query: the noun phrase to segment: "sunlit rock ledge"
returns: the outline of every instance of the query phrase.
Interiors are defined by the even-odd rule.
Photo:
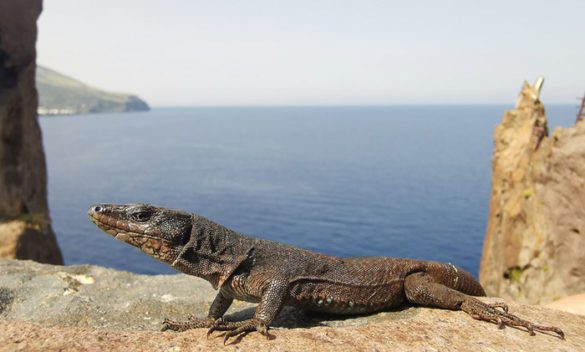
[[[77,351],[103,350],[178,351],[206,350],[219,351],[234,350],[233,346],[224,347],[219,332],[207,339],[205,329],[197,329],[180,333],[159,331],[163,318],[183,319],[190,315],[204,316],[215,294],[208,282],[184,274],[147,276],[88,265],[62,266],[43,265],[30,261],[0,260],[0,347],[9,350]],[[272,326],[270,340],[255,332],[233,342],[241,350],[293,351],[297,350],[338,351],[342,350],[397,351],[469,350],[480,351],[508,350],[569,351],[582,350],[585,345],[585,317],[541,307],[510,303],[510,311],[531,320],[562,327],[567,337],[565,341],[550,335],[538,334],[532,337],[525,331],[512,328],[498,329],[496,325],[474,320],[465,313],[435,309],[412,307],[401,310],[344,319],[325,320],[318,316],[309,316],[290,308],[285,309]],[[254,305],[236,301],[227,314],[235,320],[252,316]]]

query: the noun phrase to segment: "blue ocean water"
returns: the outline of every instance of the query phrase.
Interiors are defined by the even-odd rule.
[[[174,271],[137,250],[102,233],[87,218],[86,211],[90,204],[143,202],[195,212],[245,234],[279,241],[337,256],[387,256],[421,258],[451,262],[477,275],[489,206],[493,130],[507,106],[486,106],[305,107],[219,108],[161,108],[145,113],[107,114],[41,118],[49,175],[49,202],[55,231],[67,264],[90,263],[141,273],[170,273]],[[550,126],[572,124],[576,111],[570,104],[547,107]]]

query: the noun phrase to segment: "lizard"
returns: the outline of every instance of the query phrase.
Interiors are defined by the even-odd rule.
[[[245,236],[196,214],[144,204],[98,204],[88,208],[89,219],[101,229],[117,239],[139,248],[147,254],[181,272],[207,280],[218,292],[210,307],[207,317],[190,317],[185,321],[163,320],[162,330],[183,331],[195,328],[208,328],[208,336],[215,331],[224,331],[224,344],[232,337],[256,331],[268,337],[268,328],[284,305],[293,306],[306,311],[345,315],[363,315],[399,307],[409,304],[463,311],[475,319],[496,323],[501,329],[505,326],[522,327],[535,336],[535,331],[556,333],[563,340],[565,334],[560,328],[536,324],[509,313],[506,303],[485,303],[474,297],[486,295],[484,290],[471,274],[451,264],[432,261],[386,257],[353,257],[345,258],[330,256],[273,241]],[[228,321],[222,318],[234,299],[258,303],[253,317],[242,321]]]

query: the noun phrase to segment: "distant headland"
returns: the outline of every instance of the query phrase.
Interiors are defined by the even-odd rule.
[[[79,81],[48,68],[41,66],[37,66],[36,77],[36,84],[39,96],[39,102],[38,111],[39,115],[66,115],[107,112],[119,112],[146,111],[150,110],[148,104],[135,95],[107,92],[87,85]]]

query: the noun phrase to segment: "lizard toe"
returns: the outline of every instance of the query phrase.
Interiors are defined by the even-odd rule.
[[[171,330],[178,332],[185,331],[191,329],[198,328],[211,327],[214,321],[212,318],[197,318],[190,315],[189,320],[183,322],[175,321],[167,319],[164,319],[162,324],[161,331]]]

